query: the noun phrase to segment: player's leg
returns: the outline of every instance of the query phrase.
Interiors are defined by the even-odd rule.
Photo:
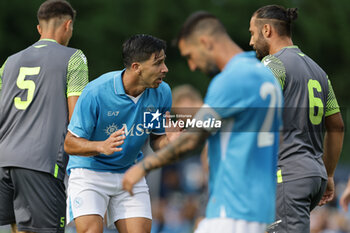
[[[316,179],[321,179],[320,184],[319,190],[315,189],[311,199],[311,203],[310,212],[317,206],[319,202],[322,198],[325,191],[326,191],[327,185],[327,180],[317,177],[313,178]],[[319,181],[315,181],[318,182],[320,182]]]
[[[152,219],[151,210],[150,198],[149,194],[148,187],[144,178],[134,186],[133,191],[134,195],[132,196],[127,192],[121,189],[121,181],[124,174],[116,174],[117,178],[115,179],[119,186],[119,191],[115,196],[111,197],[107,213],[108,219],[107,218],[109,224],[114,223],[120,233],[149,233],[151,230]]]
[[[273,227],[269,228],[268,232],[272,232],[287,233],[291,232],[306,233],[310,233],[310,210],[312,201],[315,195],[320,192],[320,190],[322,183],[322,179],[319,177],[309,177],[307,178],[299,179],[291,181],[280,183],[277,186],[276,218],[278,223]]]
[[[152,220],[147,218],[129,218],[125,219],[121,219],[116,222],[115,225],[117,228],[119,233],[150,233],[151,230]]]
[[[65,187],[63,181],[56,178],[48,173],[20,168],[11,168],[11,175],[14,187],[14,209],[18,231],[29,232],[64,232],[65,222],[65,198],[66,200],[65,191]]]
[[[83,215],[85,216],[81,216],[74,219],[76,227],[77,233],[102,233],[103,231],[103,218],[99,215]]]
[[[18,231],[16,224],[11,224],[11,233],[33,233],[35,232],[23,231]]]
[[[14,189],[10,173],[10,168],[5,168],[1,167],[0,170],[0,207],[1,205],[0,214],[0,225],[6,225],[11,224],[15,226],[15,219],[13,203],[14,191]]]
[[[103,216],[106,211],[109,198],[108,187],[108,179],[105,180],[105,173],[92,171],[87,169],[77,168],[79,169],[72,169],[68,181],[67,216],[67,224],[74,220],[76,227],[78,233],[103,233]]]

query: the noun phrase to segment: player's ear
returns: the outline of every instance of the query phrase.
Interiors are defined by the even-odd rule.
[[[42,29],[39,23],[37,26],[37,30],[40,35],[42,35]]]
[[[272,32],[272,28],[271,24],[264,24],[262,28],[262,33],[265,38],[267,38],[271,37]]]
[[[133,62],[131,65],[131,70],[133,71],[138,75],[142,74],[141,73],[141,64],[137,62]]]
[[[64,24],[65,30],[68,31],[69,29],[73,29],[73,21],[74,20],[70,19],[64,22]]]
[[[213,47],[213,43],[212,38],[205,35],[201,36],[199,38],[199,43],[205,47],[206,49],[211,50]]]

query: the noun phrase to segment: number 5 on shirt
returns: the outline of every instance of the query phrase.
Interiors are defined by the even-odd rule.
[[[24,110],[29,106],[33,99],[34,95],[35,88],[36,86],[34,81],[30,80],[25,80],[25,77],[28,76],[38,75],[40,71],[40,67],[21,67],[18,75],[16,85],[17,83],[18,88],[28,91],[26,100],[23,100],[19,97],[15,97],[14,100],[14,104],[16,108],[20,110]]]

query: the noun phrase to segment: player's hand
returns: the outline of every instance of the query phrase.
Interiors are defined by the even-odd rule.
[[[116,152],[122,151],[122,148],[117,146],[123,145],[125,137],[125,132],[124,127],[116,131],[109,136],[109,138],[104,141],[102,141],[100,147],[99,151],[101,154],[110,155]]]
[[[122,182],[122,185],[124,190],[129,192],[131,196],[133,194],[132,190],[134,185],[141,180],[141,178],[145,176],[146,174],[141,164],[139,164],[141,163],[137,164],[128,169],[124,175]]]
[[[323,196],[318,205],[321,206],[329,202],[334,198],[334,194],[335,190],[334,188],[335,184],[334,186],[334,181],[333,177],[328,177],[327,187],[325,192],[324,192]]]
[[[348,186],[344,191],[340,199],[340,204],[344,210],[345,211],[347,212],[348,210],[348,206],[350,202],[350,187]]]
[[[166,136],[169,142],[173,141],[179,137],[183,129],[178,126],[179,125],[173,126],[175,125],[170,124],[171,119],[170,118],[170,114],[168,110],[166,113],[166,122],[168,126],[169,127],[165,128]]]

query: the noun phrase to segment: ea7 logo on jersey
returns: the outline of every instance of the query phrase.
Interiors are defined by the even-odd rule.
[[[163,115],[159,112],[158,108],[157,111],[153,113],[149,112],[144,112],[144,128],[147,129],[159,129],[161,126],[161,117],[159,116]]]
[[[115,117],[119,115],[119,111],[108,111],[107,114],[107,116],[112,117],[110,116],[115,116]]]

